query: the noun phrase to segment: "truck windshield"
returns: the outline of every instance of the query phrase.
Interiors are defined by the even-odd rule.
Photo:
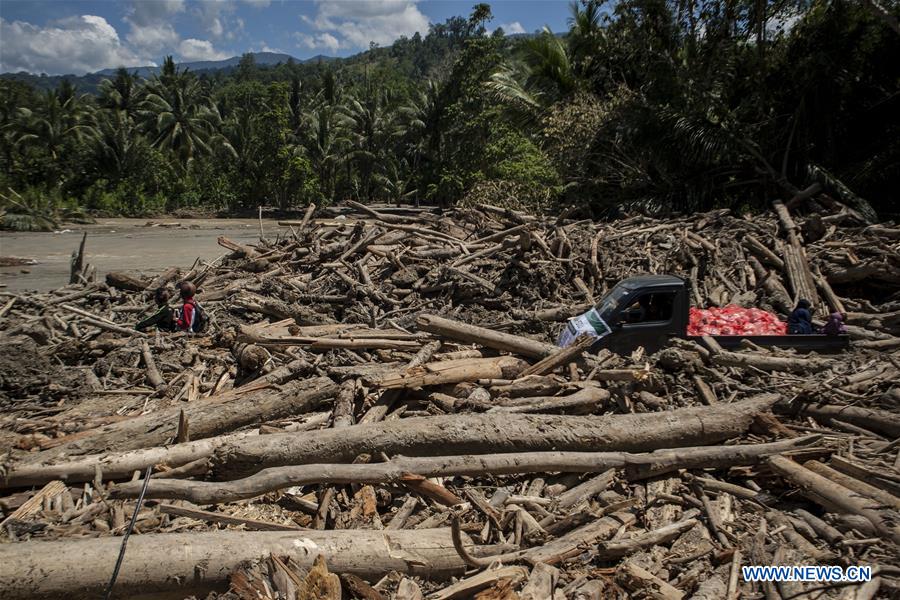
[[[615,287],[605,296],[597,307],[597,310],[604,321],[612,325],[611,320],[616,308],[618,307],[620,303],[630,291],[629,288],[620,284]]]

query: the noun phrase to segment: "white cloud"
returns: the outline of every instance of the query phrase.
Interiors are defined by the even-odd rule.
[[[210,41],[190,38],[182,41],[178,47],[178,53],[183,61],[195,61],[220,60],[230,57],[227,53],[220,52],[215,49]]]
[[[418,10],[417,0],[370,0],[365,2],[316,0],[317,12],[314,17],[300,17],[318,31],[327,33],[342,47],[365,48],[372,42],[381,45],[389,45],[402,35],[411,36],[416,32],[427,33],[428,27],[428,18]]]
[[[508,24],[503,24],[500,26],[506,34],[520,34],[526,31],[520,22],[516,21]]]
[[[209,27],[209,32],[215,37],[221,37],[224,31],[224,28],[220,19],[215,17]]]
[[[184,0],[133,0],[128,6],[126,19],[129,23],[141,26],[155,24],[185,10],[185,4]]]
[[[177,45],[180,37],[169,23],[158,23],[138,26],[132,25],[130,31],[126,37],[128,43],[146,53],[157,54],[170,49]]]
[[[299,45],[311,49],[325,49],[331,52],[336,52],[341,46],[340,41],[334,36],[328,33],[323,33],[316,35],[298,34],[296,36],[299,42]]]
[[[144,53],[157,56],[163,54],[174,54],[187,61],[202,60],[216,60],[228,57],[224,53],[217,51],[210,41],[192,38],[184,40],[175,29],[172,23],[177,14],[186,12],[187,7],[184,0],[132,0],[124,20],[131,26],[126,37],[128,44]],[[224,15],[234,9],[231,0],[204,0],[198,4],[196,10],[192,9],[190,14],[200,19],[202,26],[216,39],[221,38],[226,32],[227,23]]]
[[[184,0],[148,0],[140,1],[136,0],[131,2],[124,19],[130,26],[130,30],[126,37],[129,44],[143,53],[157,54],[170,49],[177,45],[180,37],[175,31],[170,22],[175,15],[185,10]]]
[[[0,37],[3,41],[0,56],[0,71],[19,71],[24,70],[36,73],[43,72],[50,74],[81,74],[106,68],[122,66],[137,66],[151,64],[149,58],[133,51],[122,43],[115,28],[101,16],[84,15],[65,18],[42,27],[20,21],[7,21],[0,18]]]
[[[247,4],[252,6],[256,8],[264,8],[269,6],[272,0],[242,0]]]
[[[26,71],[53,74],[80,74],[121,66],[132,67],[156,64],[152,59],[163,54],[173,54],[182,61],[221,60],[231,55],[217,49],[212,41],[194,38],[182,39],[172,24],[173,17],[186,10],[184,0],[143,0],[130,3],[124,18],[128,31],[123,40],[112,25],[101,16],[87,15],[68,17],[42,26],[20,21],[7,21],[0,18],[0,38],[2,45],[0,52],[0,71]],[[207,13],[215,16],[206,25],[213,28],[213,34],[222,35],[229,23],[216,17],[216,13]],[[239,23],[228,31],[241,30],[243,24]]]
[[[227,0],[206,0],[198,3],[198,8],[195,14],[199,17],[204,29],[215,38],[221,37],[225,31],[225,27],[222,22],[227,18],[227,13],[234,11],[234,3]]]

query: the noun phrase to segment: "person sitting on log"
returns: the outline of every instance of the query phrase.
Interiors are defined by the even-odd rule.
[[[810,302],[805,299],[800,299],[796,307],[791,313],[788,318],[788,334],[794,335],[799,334],[804,335],[813,333],[812,317],[810,310]]]
[[[846,327],[843,322],[844,320],[844,315],[839,312],[832,312],[823,328],[823,332],[827,335],[834,336],[845,334],[847,331]]]
[[[154,326],[161,331],[175,331],[175,317],[174,310],[169,306],[170,292],[164,287],[160,287],[155,290],[154,299],[157,306],[157,310],[154,314],[139,322],[135,327],[136,330],[141,331]]]
[[[193,283],[186,281],[179,284],[180,296],[183,301],[183,305],[180,314],[175,322],[177,329],[191,333],[200,333],[204,331],[208,323],[207,315],[194,298],[196,289]]]

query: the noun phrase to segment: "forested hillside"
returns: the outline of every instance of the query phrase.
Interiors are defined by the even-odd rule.
[[[587,0],[572,5],[569,31],[513,39],[492,28],[490,6],[479,3],[468,18],[458,17],[431,26],[429,32],[342,60],[260,66],[248,56],[233,71],[195,73],[177,69],[171,59],[149,80],[122,70],[102,83],[95,97],[64,81],[55,91],[38,91],[18,81],[0,80],[0,186],[8,221],[33,227],[41,216],[81,210],[137,216],[195,206],[231,213],[265,204],[284,209],[351,198],[365,202],[449,204],[474,201],[527,206],[531,210],[572,210],[596,217],[625,209],[665,213],[724,207],[753,209],[814,187],[864,213],[873,208],[882,218],[896,215],[896,182],[900,174],[900,26],[879,3],[842,0],[624,0],[611,4]]]

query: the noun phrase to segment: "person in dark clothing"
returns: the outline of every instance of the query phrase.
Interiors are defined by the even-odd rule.
[[[810,304],[808,300],[800,299],[796,307],[791,313],[788,318],[788,334],[813,334],[812,318],[810,310]]]
[[[141,331],[154,326],[161,331],[175,331],[175,318],[174,311],[168,304],[170,297],[169,291],[164,286],[156,289],[154,295],[154,299],[157,306],[157,310],[154,314],[138,323],[135,327],[138,331]]]

